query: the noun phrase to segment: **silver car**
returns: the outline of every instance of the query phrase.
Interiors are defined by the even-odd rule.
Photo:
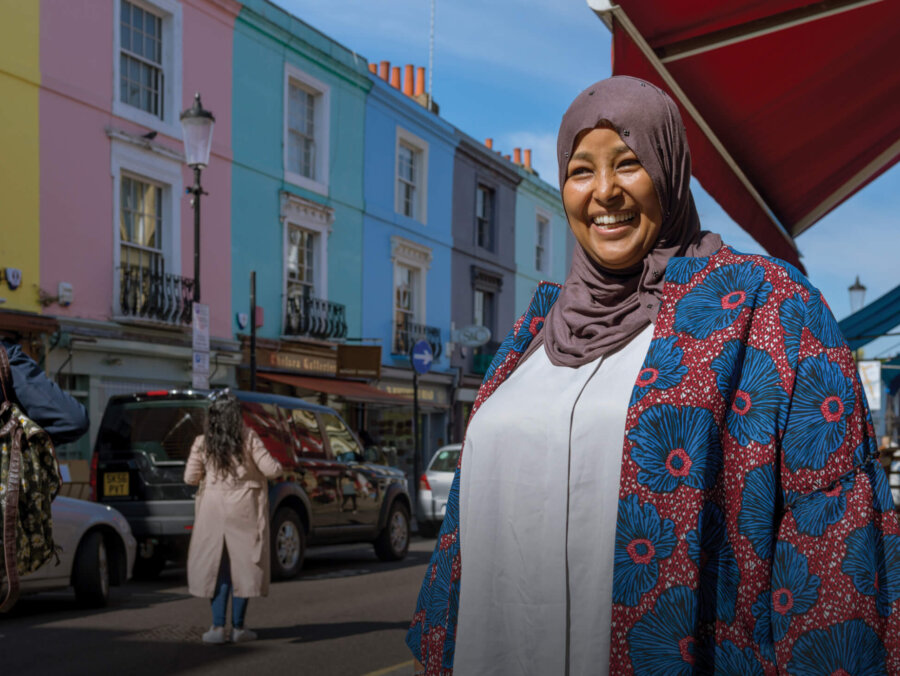
[[[122,584],[130,577],[135,558],[136,542],[127,521],[116,509],[92,502],[59,496],[52,502],[53,538],[60,549],[58,565],[53,557],[37,570],[21,578],[20,590],[22,594],[46,591],[73,586],[78,604],[90,607],[103,607],[108,603],[110,584]]]
[[[419,479],[418,505],[417,520],[419,534],[426,538],[436,536],[444,517],[447,501],[461,450],[461,444],[457,443],[444,446],[438,449],[426,470]]]

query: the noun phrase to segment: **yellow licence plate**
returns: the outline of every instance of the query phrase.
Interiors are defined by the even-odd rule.
[[[108,497],[125,496],[129,494],[129,472],[113,472],[104,474],[104,496]]]

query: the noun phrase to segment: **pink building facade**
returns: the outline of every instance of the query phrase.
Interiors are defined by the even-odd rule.
[[[62,456],[87,457],[108,398],[117,393],[191,385],[191,301],[194,273],[194,213],[185,188],[193,184],[192,170],[185,165],[179,113],[190,106],[196,91],[216,118],[210,162],[202,174],[203,189],[200,251],[202,303],[210,308],[210,380],[213,385],[233,384],[240,354],[231,332],[231,120],[233,31],[240,4],[231,0],[40,0],[40,290],[45,313],[57,317],[60,331],[50,339],[47,360],[50,372],[88,406],[93,429],[76,447],[62,450]]]

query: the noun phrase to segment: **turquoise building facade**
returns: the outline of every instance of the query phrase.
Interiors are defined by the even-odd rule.
[[[364,126],[367,94],[371,85],[365,60],[266,0],[246,0],[235,24],[233,55],[232,286],[234,332],[242,336],[250,331],[242,314],[250,311],[250,272],[256,270],[256,303],[263,308],[264,321],[257,334],[265,341],[306,340],[332,341],[360,335],[362,328],[362,286]],[[322,368],[322,375],[333,375],[330,368]]]

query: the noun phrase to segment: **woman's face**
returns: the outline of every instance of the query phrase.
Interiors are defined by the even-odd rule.
[[[594,261],[609,270],[625,270],[640,262],[656,243],[662,223],[662,211],[651,177],[615,130],[603,127],[580,132],[567,167],[566,180],[563,187],[563,202],[569,224],[577,241]]]

